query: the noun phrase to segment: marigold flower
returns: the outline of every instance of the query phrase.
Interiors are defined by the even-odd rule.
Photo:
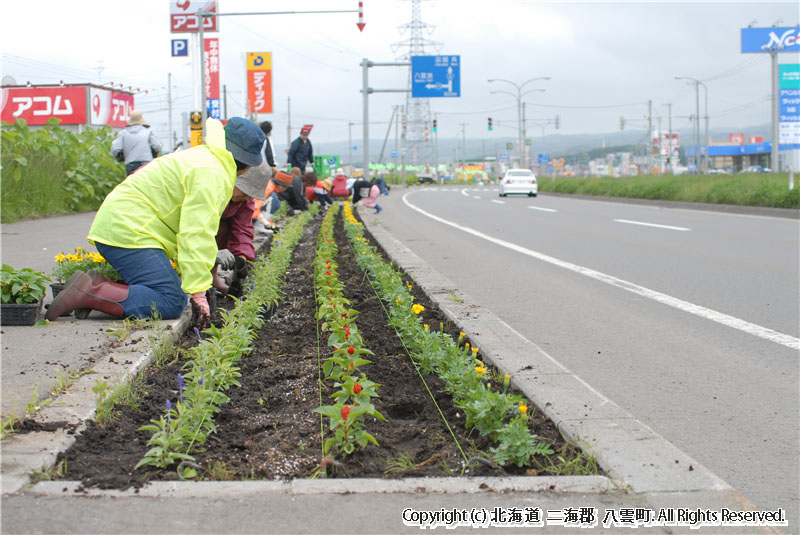
[[[528,409],[527,405],[521,404],[518,406],[519,410],[523,415],[527,413]]]
[[[478,347],[472,347],[472,351],[474,356],[478,353],[479,349]]]
[[[353,355],[355,352],[354,346],[350,345],[347,349],[348,354]]]
[[[423,324],[424,329],[427,333],[429,330],[429,325],[427,324]]]
[[[348,406],[344,406],[341,410],[341,414],[343,418],[344,421],[346,421],[350,412],[351,408]]]
[[[465,337],[465,333],[464,332],[460,332],[459,335],[459,341]]]
[[[481,366],[478,366],[474,368],[477,373],[482,375],[487,373],[486,369],[485,368]]]
[[[424,311],[425,309],[422,305],[416,304],[415,303],[412,307],[412,311],[417,315]]]
[[[507,385],[510,381],[510,376],[509,374],[505,374],[504,377],[504,384],[506,384]]]
[[[361,392],[362,388],[360,384],[356,383],[355,383],[353,387],[353,390],[355,394],[359,394]]]

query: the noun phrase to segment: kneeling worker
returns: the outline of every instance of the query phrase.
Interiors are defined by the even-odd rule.
[[[85,318],[91,310],[99,310],[115,317],[135,316],[142,318],[157,314],[164,319],[179,318],[187,303],[187,293],[191,296],[197,324],[204,328],[210,321],[210,312],[205,293],[212,285],[212,273],[218,251],[215,239],[222,214],[234,194],[237,177],[261,163],[264,134],[256,124],[246,119],[234,116],[225,125],[214,119],[208,119],[206,144],[159,158],[128,177],[111,191],[98,211],[90,230],[88,238],[128,285],[111,282],[98,275],[76,272],[49,307],[46,317],[52,321],[63,313],[76,310],[76,317]],[[169,259],[176,259],[181,278],[172,266]]]

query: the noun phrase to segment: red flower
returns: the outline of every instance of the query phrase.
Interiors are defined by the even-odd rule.
[[[349,328],[345,328],[345,332],[346,338],[349,338],[350,334],[350,330]]]
[[[350,412],[351,408],[348,406],[344,406],[341,410],[341,413],[344,421],[345,420],[346,421]]]
[[[350,345],[347,350],[348,354],[353,355],[355,351],[354,346]]]
[[[362,388],[360,384],[356,383],[353,388],[354,393],[357,394],[361,392]]]
[[[326,275],[329,276],[333,275],[332,274],[330,271],[326,271]]]
[[[330,264],[331,261],[328,259],[327,261],[326,259],[326,264]]]

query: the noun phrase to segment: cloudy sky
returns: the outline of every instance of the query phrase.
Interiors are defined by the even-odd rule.
[[[420,10],[427,41],[426,54],[461,55],[461,97],[430,99],[431,112],[438,117],[439,136],[456,137],[463,125],[468,138],[517,135],[517,101],[512,95],[490,91],[517,92],[511,83],[486,81],[495,77],[519,84],[540,76],[552,78],[528,83],[524,89],[547,89],[524,95],[529,137],[555,133],[553,121],[559,115],[562,134],[614,132],[623,116],[629,129],[644,128],[650,100],[656,128],[659,116],[666,131],[670,102],[673,128],[686,128],[695,109],[695,85],[674,78],[679,75],[700,79],[707,85],[710,126],[736,132],[769,122],[770,60],[767,54],[740,54],[741,27],[795,26],[800,22],[796,1],[776,2],[632,2],[505,0],[421,0]],[[228,88],[228,115],[244,114],[244,52],[273,52],[274,114],[258,117],[275,123],[273,137],[280,147],[286,140],[288,97],[291,101],[292,138],[303,123],[314,123],[312,139],[319,143],[359,138],[362,131],[361,58],[390,63],[409,50],[399,44],[409,39],[410,31],[400,32],[413,19],[411,0],[364,0],[364,32],[357,31],[357,13],[231,16],[220,19],[222,81]],[[4,22],[0,36],[3,76],[13,76],[18,83],[117,82],[149,91],[136,96],[136,105],[159,132],[167,131],[167,75],[173,73],[174,123],[194,105],[191,62],[170,56],[171,39],[185,36],[169,33],[169,0],[42,0],[34,2],[5,2],[0,10]],[[340,10],[357,10],[358,0],[257,0],[219,0],[220,12]],[[383,93],[370,96],[370,126],[372,139],[384,137],[394,106],[406,103],[401,93]],[[408,70],[397,67],[370,68],[370,86],[377,89],[398,89],[408,86]],[[799,63],[798,54],[780,54],[779,63]],[[493,117],[494,132],[487,132],[487,118]],[[705,98],[701,88],[701,117]]]

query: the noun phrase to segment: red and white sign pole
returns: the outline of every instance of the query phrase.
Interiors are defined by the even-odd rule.
[[[359,21],[357,25],[360,31],[363,31],[365,24],[363,20],[363,1],[359,1]]]

